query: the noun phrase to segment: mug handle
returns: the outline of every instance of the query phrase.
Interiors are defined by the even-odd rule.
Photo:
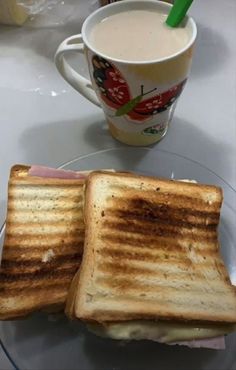
[[[99,107],[101,106],[97,97],[93,89],[91,81],[82,76],[71,67],[65,59],[64,55],[72,51],[77,52],[84,55],[84,45],[81,34],[79,34],[70,37],[64,40],[59,46],[56,52],[55,57],[55,63],[58,70],[65,80],[81,94],[90,101]]]

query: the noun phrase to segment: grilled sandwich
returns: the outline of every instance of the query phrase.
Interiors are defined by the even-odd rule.
[[[216,186],[204,185],[126,174],[97,172],[90,175],[87,180],[84,213],[86,231],[85,235],[84,254],[79,276],[74,282],[74,294],[70,300],[70,316],[86,321],[95,332],[120,339],[152,339],[164,342],[172,342],[214,337],[233,331],[236,320],[236,292],[230,281],[220,253],[217,232],[222,201],[222,190]]]
[[[84,234],[83,209],[84,179],[79,175],[61,171],[56,173],[53,169],[49,174],[50,178],[46,178],[48,171],[44,171],[44,168],[32,168],[25,166],[17,165],[12,168],[9,181],[7,218],[6,223],[6,231],[0,270],[0,320],[11,319],[25,316],[34,311],[43,309],[53,312],[59,310],[64,307],[70,283],[81,262],[83,248]],[[40,171],[43,177],[37,176]]]

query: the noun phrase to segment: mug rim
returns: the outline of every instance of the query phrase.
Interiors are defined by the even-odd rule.
[[[83,41],[87,48],[96,54],[104,58],[114,62],[132,65],[140,65],[155,64],[164,62],[169,61],[183,54],[190,48],[191,48],[195,41],[197,36],[197,27],[195,22],[193,18],[187,15],[185,16],[185,20],[190,21],[191,31],[192,33],[190,39],[186,45],[177,52],[169,56],[150,60],[140,61],[134,61],[116,58],[104,54],[92,46],[88,39],[86,33],[86,29],[89,23],[96,15],[105,12],[109,8],[114,8],[122,6],[128,6],[126,4],[130,3],[137,4],[142,4],[146,5],[147,3],[151,3],[156,5],[161,4],[169,10],[172,6],[172,5],[163,1],[157,0],[127,0],[121,3],[120,1],[109,4],[96,10],[87,17],[83,23],[81,32]]]

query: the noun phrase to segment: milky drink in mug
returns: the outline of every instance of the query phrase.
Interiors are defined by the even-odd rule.
[[[65,79],[89,100],[103,108],[111,134],[118,140],[131,145],[147,145],[158,141],[165,135],[175,107],[177,99],[182,91],[189,73],[192,57],[192,50],[196,35],[196,26],[193,20],[187,16],[179,28],[170,28],[164,23],[172,5],[158,1],[127,0],[109,5],[99,9],[87,18],[82,28],[82,35],[76,35],[64,41],[59,47],[55,58],[58,69]],[[72,51],[85,52],[90,74],[91,82],[87,80],[74,71],[65,60],[64,54]]]
[[[109,57],[119,59],[126,61],[148,61],[171,56],[186,46],[191,36],[189,29],[184,27],[174,28],[170,28],[165,24],[166,14],[157,11],[139,10],[133,10],[116,14],[106,18],[94,26],[89,37],[90,44],[101,53]]]

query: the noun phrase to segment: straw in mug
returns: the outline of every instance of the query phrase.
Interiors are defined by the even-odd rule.
[[[187,12],[193,1],[194,0],[175,0],[174,4],[171,9],[166,21],[166,24],[171,27],[177,27],[181,22],[184,18]]]

